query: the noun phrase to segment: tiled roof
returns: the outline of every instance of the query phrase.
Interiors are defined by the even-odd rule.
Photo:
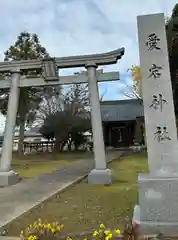
[[[101,110],[102,118],[103,122],[112,121],[120,121],[135,120],[137,116],[138,117],[143,117],[144,115],[142,101],[140,100],[134,99],[128,100],[109,101],[103,101],[101,104]]]

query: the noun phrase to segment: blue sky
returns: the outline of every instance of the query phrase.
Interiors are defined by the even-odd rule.
[[[136,19],[137,15],[142,15],[146,14],[164,12],[166,16],[170,16],[173,7],[177,1],[173,0],[165,1],[167,0],[134,0],[130,1],[122,0],[43,0],[39,1],[35,0],[26,1],[22,0],[0,0],[0,59],[3,60],[3,54],[6,49],[15,42],[17,35],[24,30],[33,33],[37,33],[43,46],[47,49],[52,56],[64,56],[105,52],[121,47],[125,47],[125,54],[118,64],[107,67],[104,67],[104,71],[120,71],[120,81],[113,83],[106,83],[100,84],[100,94],[106,90],[105,99],[124,99],[124,92],[128,90],[124,83],[131,84],[130,76],[127,70],[132,64],[139,63],[137,36],[137,26]],[[0,121],[0,129],[4,124],[4,120],[1,116]],[[71,74],[74,70],[66,70],[63,74]]]

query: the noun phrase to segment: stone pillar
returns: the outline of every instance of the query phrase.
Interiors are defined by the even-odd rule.
[[[93,140],[94,151],[95,165],[95,169],[92,170],[88,176],[88,182],[92,184],[111,184],[112,182],[112,171],[109,169],[107,169],[107,164],[105,150],[103,135],[102,122],[100,107],[100,103],[98,89],[96,75],[96,71],[97,65],[93,62],[90,63],[86,65],[88,76],[88,84],[90,100],[91,110],[91,120],[92,124]]]
[[[11,185],[17,183],[19,180],[18,174],[11,170],[11,163],[12,157],[13,143],[14,133],[16,122],[16,117],[18,108],[19,94],[19,89],[20,71],[18,70],[14,70],[13,72],[12,70],[11,81],[11,86],[9,95],[8,106],[6,121],[4,135],[4,139],[2,148],[2,152],[0,162],[0,186]]]
[[[138,16],[138,33],[139,39],[140,61],[142,76],[142,92],[144,108],[145,124],[148,156],[149,174],[140,174],[138,178],[139,188],[139,198],[140,208],[136,206],[134,214],[135,219],[139,217],[140,225],[142,233],[153,234],[163,233],[168,235],[173,233],[178,234],[178,149],[178,145],[176,125],[171,82],[169,64],[165,26],[165,21],[164,14],[150,14],[152,15]]]

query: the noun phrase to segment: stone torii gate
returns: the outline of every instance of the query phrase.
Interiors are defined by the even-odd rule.
[[[96,54],[56,58],[52,58],[41,60],[28,60],[0,62],[0,73],[11,73],[10,77],[6,77],[2,80],[0,80],[0,88],[10,88],[8,107],[2,151],[0,162],[0,186],[11,185],[17,183],[19,180],[19,176],[11,168],[12,151],[14,132],[15,128],[19,97],[19,89],[22,87],[29,87],[65,84],[75,84],[88,82],[89,91],[91,108],[92,125],[95,161],[95,168],[90,173],[88,177],[88,182],[94,184],[112,184],[112,172],[107,166],[104,143],[103,138],[102,121],[101,117],[99,96],[98,92],[97,81],[104,81],[119,80],[119,73],[117,72],[104,73],[98,74],[96,70],[98,66],[104,65],[115,64],[124,54],[124,47],[113,51],[101,54]],[[58,73],[58,69],[67,68],[73,68],[75,67],[84,67],[88,70],[86,75],[63,76],[59,77]],[[42,69],[42,76],[38,78],[24,76],[22,73],[28,70],[38,70]]]

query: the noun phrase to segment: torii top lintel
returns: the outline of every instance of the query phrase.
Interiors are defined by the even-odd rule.
[[[85,67],[88,63],[93,62],[98,66],[101,65],[107,65],[117,63],[118,60],[121,59],[124,54],[125,50],[124,48],[120,48],[113,51],[108,52],[104,53],[96,54],[84,55],[74,56],[54,58],[56,65],[57,68],[68,68],[81,67]],[[24,70],[31,69],[40,69],[42,66],[42,60],[38,59],[33,59],[35,60],[28,60],[10,61],[0,62],[0,72],[8,72],[14,69]]]

